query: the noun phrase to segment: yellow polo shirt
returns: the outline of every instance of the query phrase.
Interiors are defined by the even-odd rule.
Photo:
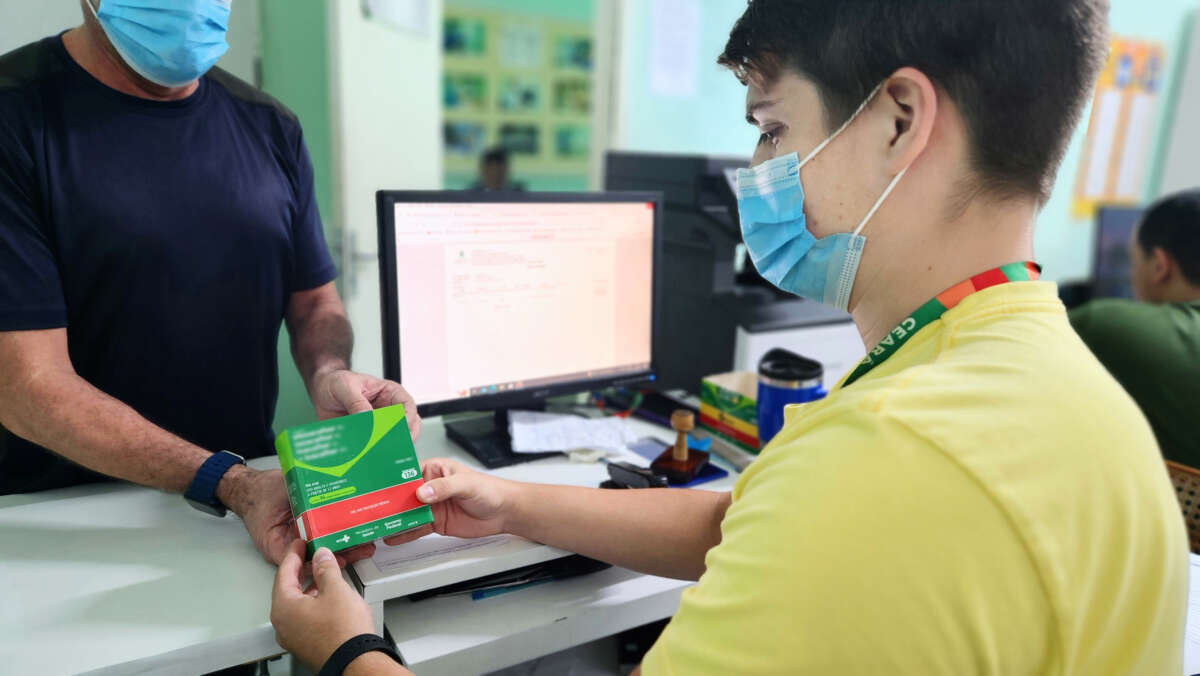
[[[722,527],[722,542],[707,553],[705,575],[684,593],[679,610],[642,665],[646,676],[720,674],[1180,674],[1187,587],[1187,544],[1181,514],[1151,430],[1135,405],[1076,336],[1050,282],[1020,282],[991,287],[971,295],[915,335],[886,362],[824,400],[789,409],[785,427],[739,479]]]

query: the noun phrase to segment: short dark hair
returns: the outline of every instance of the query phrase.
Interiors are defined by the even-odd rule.
[[[734,70],[743,82],[754,75],[769,85],[787,68],[815,83],[825,108],[827,126],[831,131],[845,121],[879,82],[906,65],[920,70],[953,100],[963,115],[970,137],[972,166],[979,189],[1004,197],[1033,195],[1042,203],[1049,196],[1055,173],[1108,50],[1107,0],[749,0],[748,8],[735,25],[718,62]]]
[[[1185,279],[1192,284],[1200,285],[1200,188],[1169,195],[1155,203],[1145,212],[1138,227],[1136,240],[1144,252],[1149,254],[1156,248],[1161,248],[1176,260]]]
[[[509,162],[509,154],[507,149],[503,147],[494,147],[489,149],[482,155],[481,162],[484,165],[496,163],[507,166]]]

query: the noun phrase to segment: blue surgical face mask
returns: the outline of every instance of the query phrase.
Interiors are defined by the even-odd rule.
[[[124,62],[135,72],[147,80],[166,87],[178,87],[192,82],[209,70],[229,47],[225,40],[231,0],[101,0],[98,10],[92,7],[92,0],[87,0],[86,4],[92,11],[112,44]]]
[[[741,229],[748,254],[761,275],[782,290],[844,310],[848,309],[849,299],[866,239],[860,232],[902,177],[906,169],[897,174],[853,232],[837,233],[818,239],[807,229],[803,207],[805,194],[800,181],[800,169],[848,127],[878,91],[878,86],[844,124],[802,159],[794,152],[737,172],[737,195]]]

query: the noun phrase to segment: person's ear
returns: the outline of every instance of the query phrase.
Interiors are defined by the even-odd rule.
[[[936,90],[932,82],[923,72],[911,67],[904,67],[892,74],[883,85],[880,93],[884,112],[890,119],[889,129],[890,139],[887,154],[890,173],[895,174],[911,165],[925,149],[929,142],[938,110],[938,104]]]
[[[1167,283],[1170,279],[1173,273],[1176,262],[1162,247],[1155,247],[1151,253],[1150,277],[1155,284],[1160,285]]]

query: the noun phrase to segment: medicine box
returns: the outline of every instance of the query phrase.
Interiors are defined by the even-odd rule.
[[[700,424],[718,436],[756,455],[759,450],[756,400],[758,379],[754,372],[728,372],[708,376],[702,379],[701,385]]]
[[[402,404],[290,428],[278,435],[275,442],[292,510],[309,556],[322,546],[338,551],[431,523],[433,519],[430,507],[420,502],[414,494],[423,481]]]

